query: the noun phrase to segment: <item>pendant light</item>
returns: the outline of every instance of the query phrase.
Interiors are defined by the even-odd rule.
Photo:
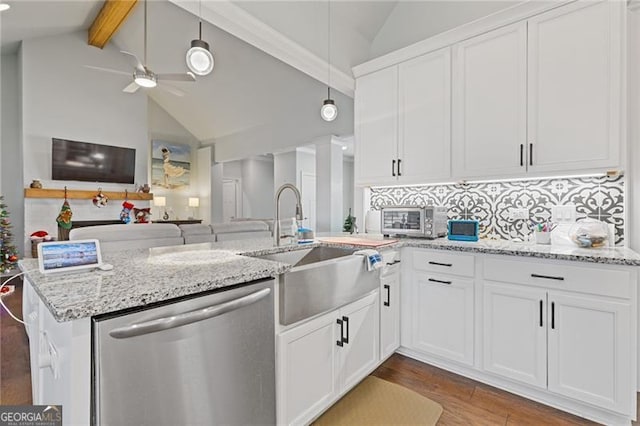
[[[214,65],[214,59],[209,47],[208,43],[202,40],[202,20],[201,7],[202,1],[200,0],[199,5],[199,38],[191,41],[191,46],[186,55],[186,62],[189,69],[195,74],[201,76],[207,75],[212,72]]]
[[[328,93],[327,99],[324,100],[320,112],[322,119],[328,122],[334,121],[338,114],[338,110],[335,102],[331,99],[330,90],[330,86],[331,64],[330,66],[331,52],[330,48],[331,46],[331,15],[330,0],[327,0],[328,6],[328,20],[327,18],[328,26],[327,36],[328,40],[328,49],[327,47],[328,55],[327,61],[328,65],[328,85],[327,89]]]

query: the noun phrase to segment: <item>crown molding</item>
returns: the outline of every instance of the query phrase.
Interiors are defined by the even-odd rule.
[[[326,61],[302,46],[253,16],[228,0],[202,2],[202,19],[244,41],[306,74],[328,86],[328,77],[327,73],[328,65]],[[336,90],[352,98],[354,98],[355,78],[331,65],[331,87]],[[198,16],[198,3],[188,0],[168,0],[172,3],[194,15]]]
[[[627,6],[628,10],[632,12],[636,12],[640,11],[640,0],[627,0]]]

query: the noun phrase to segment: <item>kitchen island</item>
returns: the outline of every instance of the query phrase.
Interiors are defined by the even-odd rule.
[[[125,250],[104,256],[104,261],[115,265],[112,271],[73,274],[58,277],[41,275],[37,270],[37,262],[32,259],[20,261],[20,267],[26,272],[24,306],[31,346],[34,404],[63,404],[65,408],[65,424],[88,424],[90,419],[92,371],[92,336],[91,319],[103,315],[132,311],[164,302],[251,284],[264,279],[276,278],[275,302],[277,311],[278,277],[291,269],[293,265],[250,257],[321,246],[334,247],[365,248],[355,240],[350,243],[338,243],[330,238],[299,246],[274,247],[271,239],[244,240],[139,250]],[[456,267],[460,258],[468,264],[470,255],[476,259],[468,271],[469,277],[465,283],[474,286],[471,280],[475,276],[475,294],[471,289],[471,310],[466,319],[478,325],[472,333],[477,343],[482,341],[480,325],[488,323],[482,319],[482,290],[491,288],[485,281],[503,279],[495,275],[487,277],[490,265],[514,265],[495,261],[505,259],[540,262],[543,267],[561,271],[584,267],[587,272],[601,267],[613,270],[619,268],[629,274],[629,282],[638,283],[634,266],[640,265],[640,256],[631,250],[619,248],[593,250],[498,241],[482,241],[475,243],[452,242],[445,239],[433,240],[408,239],[392,240],[366,235],[367,240],[375,239],[381,243],[379,250],[393,249],[402,252],[402,329],[403,335],[401,348],[399,336],[396,347],[400,352],[480,380],[486,380],[468,368],[469,362],[448,362],[444,357],[430,356],[438,351],[425,351],[413,344],[423,337],[411,329],[420,299],[410,299],[428,273],[436,272],[432,279],[453,282],[452,289],[458,287]],[[636,377],[637,291],[634,285],[623,295],[629,304],[628,334],[633,336],[634,350],[628,354],[630,365],[623,368]],[[454,280],[440,272],[423,269],[416,261],[429,254],[459,256],[441,263],[453,263]],[[515,392],[570,411],[573,406],[546,399],[519,387],[511,388]],[[296,325],[281,327],[276,320],[275,329],[281,344],[296,331]],[[470,364],[482,369],[482,345],[476,344],[475,350],[471,348]],[[286,399],[286,393],[280,393],[280,401]],[[377,351],[379,363],[385,359]],[[504,387],[502,381],[491,384]],[[564,283],[572,283],[570,275]],[[397,302],[401,299],[394,295],[393,300]]]

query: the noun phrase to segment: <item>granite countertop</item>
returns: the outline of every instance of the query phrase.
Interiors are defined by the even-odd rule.
[[[127,250],[104,254],[104,261],[115,265],[113,270],[51,276],[44,276],[38,272],[37,259],[23,259],[18,264],[26,274],[33,287],[57,321],[62,322],[136,307],[233,285],[276,276],[289,270],[293,266],[282,263],[250,257],[320,246],[338,246],[356,249],[365,248],[355,239],[348,243],[339,243],[320,240],[309,244],[274,247],[272,239],[264,238],[145,249]],[[640,254],[625,248],[582,249],[570,246],[539,245],[530,243],[517,243],[501,240],[482,240],[478,242],[456,242],[443,238],[432,240],[406,238],[393,240],[384,238],[380,235],[353,236],[368,240],[376,240],[385,245],[378,250],[407,247],[540,258],[544,259],[578,261],[605,264],[640,266]]]
[[[25,259],[18,262],[22,271],[31,271],[26,274],[34,289],[57,321],[63,322],[145,305],[228,286],[276,276],[289,270],[291,266],[281,263],[242,256],[228,250],[214,248],[211,243],[147,249],[123,250],[117,253],[105,253],[102,260],[115,266],[112,271],[97,271],[60,275],[43,275],[38,270],[37,259]]]

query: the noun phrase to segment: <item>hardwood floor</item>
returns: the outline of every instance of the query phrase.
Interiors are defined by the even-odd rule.
[[[12,319],[4,309],[0,306],[0,405],[28,405],[32,403],[28,339],[23,325]],[[17,290],[13,293],[2,300],[17,318],[22,318],[22,284],[20,279],[13,279],[10,284],[15,285]]]
[[[443,405],[444,411],[438,422],[438,426],[463,425],[536,425],[554,426],[559,425],[590,425],[594,423],[475,381],[420,362],[396,353],[371,374],[375,376],[406,387]],[[24,405],[31,404],[31,388],[29,360],[28,339],[23,326],[11,319],[3,309],[0,313],[0,405]],[[22,286],[19,281],[16,286],[16,292],[3,300],[11,310],[21,319]],[[640,423],[634,422],[635,426],[640,426]]]

